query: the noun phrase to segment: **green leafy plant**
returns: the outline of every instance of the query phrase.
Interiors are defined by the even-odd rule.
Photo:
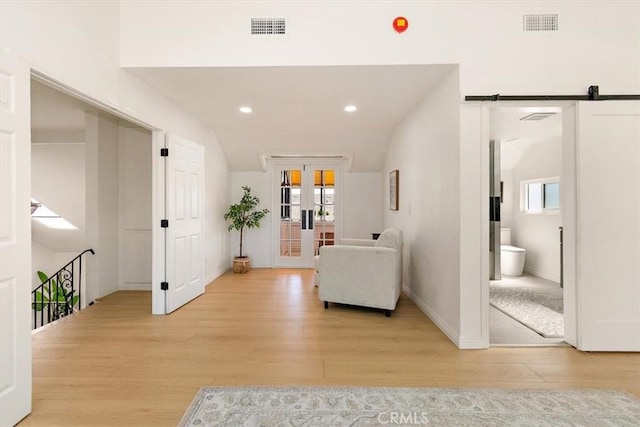
[[[37,311],[41,311],[45,310],[47,306],[51,305],[53,309],[53,318],[57,319],[65,315],[75,307],[79,300],[79,295],[73,295],[73,291],[66,292],[63,286],[53,278],[49,279],[46,273],[39,271],[37,273],[41,283],[49,282],[43,286],[41,291],[35,291],[35,300],[32,305],[32,308]]]
[[[243,255],[243,238],[244,228],[258,228],[261,220],[269,213],[269,209],[255,210],[260,202],[258,197],[251,193],[251,188],[247,186],[242,186],[244,192],[239,204],[232,204],[224,215],[224,220],[231,220],[228,230],[236,230],[240,231],[239,254],[239,258],[246,258]]]

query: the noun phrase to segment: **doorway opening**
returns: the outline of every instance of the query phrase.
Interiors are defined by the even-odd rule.
[[[79,276],[73,291],[65,289],[72,301],[77,297],[71,312],[85,308],[99,298],[119,290],[151,290],[152,256],[152,145],[151,131],[77,98],[47,82],[44,78],[34,75],[31,80],[31,194],[37,205],[44,206],[57,217],[66,221],[66,227],[60,228],[32,216],[31,226],[32,290],[41,285],[42,274],[52,277],[69,262],[85,251],[94,250],[96,255],[83,257],[81,271],[75,266],[64,274]],[[42,309],[46,304],[34,304],[31,310]],[[61,287],[61,280],[56,280],[55,288]]]
[[[563,107],[545,106],[500,106],[490,110],[490,201],[491,211],[490,234],[489,329],[491,346],[546,346],[565,345],[564,336],[565,301],[562,280],[562,261],[561,236],[564,214],[564,197],[573,193],[565,188],[563,178],[567,173],[564,166],[565,138],[563,134]]]

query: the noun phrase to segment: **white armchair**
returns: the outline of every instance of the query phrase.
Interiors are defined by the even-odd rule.
[[[371,240],[343,239],[340,245],[332,246],[324,246],[320,248],[318,275],[318,296],[324,303],[325,309],[332,302],[384,309],[387,318],[395,308],[401,292],[402,284],[402,231],[391,228],[384,231],[376,241]]]

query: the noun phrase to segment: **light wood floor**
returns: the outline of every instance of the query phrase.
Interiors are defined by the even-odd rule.
[[[631,392],[640,398],[640,354],[587,354],[568,348],[499,348],[459,351],[407,297],[403,296],[391,318],[386,318],[380,311],[335,305],[324,311],[313,284],[312,270],[255,270],[246,275],[226,274],[207,287],[205,294],[169,316],[152,316],[150,292],[119,292],[33,336],[33,412],[20,426],[175,426],[200,387],[212,385],[359,385],[557,389],[570,388],[611,388]]]

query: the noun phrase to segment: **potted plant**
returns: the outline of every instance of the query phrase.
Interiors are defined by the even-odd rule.
[[[247,186],[243,186],[244,194],[238,204],[232,204],[224,215],[224,219],[231,221],[228,230],[236,230],[240,231],[239,249],[239,255],[233,258],[233,271],[236,273],[247,273],[250,269],[250,258],[243,254],[243,240],[245,228],[255,228],[259,227],[261,221],[269,211],[269,209],[255,210],[259,203],[259,198],[251,194],[251,188]]]

